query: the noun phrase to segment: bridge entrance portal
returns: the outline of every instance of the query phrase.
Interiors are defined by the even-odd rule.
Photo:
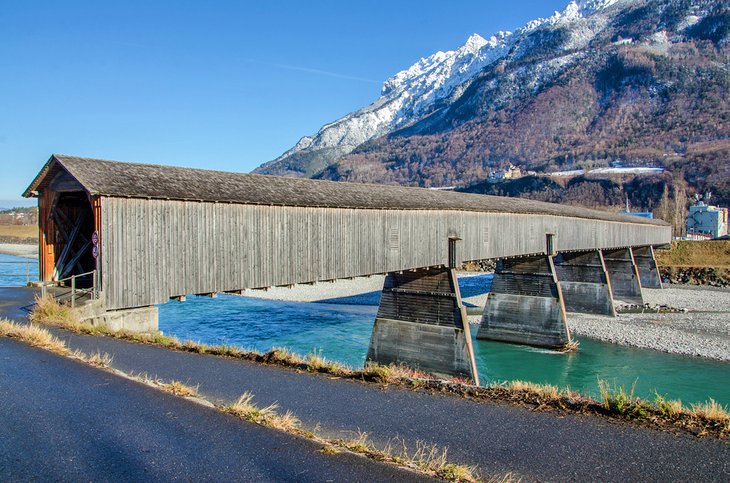
[[[96,269],[96,261],[92,252],[93,247],[92,238],[95,228],[95,216],[88,194],[83,191],[65,191],[57,192],[49,191],[44,198],[48,202],[46,206],[41,205],[40,225],[41,275],[44,281],[57,281],[76,275],[89,274],[76,279],[76,283],[79,288],[92,287],[94,277],[89,273]]]

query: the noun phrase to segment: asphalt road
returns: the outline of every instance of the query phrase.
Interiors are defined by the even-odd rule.
[[[322,448],[311,441],[238,420],[228,415],[71,360],[0,337],[0,481],[171,481],[175,480],[218,481],[413,481],[427,480],[421,476],[351,454],[325,455],[318,451]]]
[[[412,449],[417,441],[423,441],[447,448],[452,461],[478,466],[489,475],[513,472],[527,480],[558,481],[730,481],[730,444],[726,441],[641,428],[596,417],[537,412],[503,403],[479,403],[463,399],[361,383],[318,375],[301,374],[291,370],[218,357],[177,352],[108,338],[83,336],[57,331],[71,347],[89,353],[99,350],[113,355],[115,367],[128,372],[144,372],[165,379],[177,379],[199,387],[200,392],[210,399],[219,402],[232,401],[245,391],[251,391],[259,403],[268,404],[277,401],[283,410],[290,409],[309,427],[329,436],[351,436],[358,431],[370,432],[374,440],[382,443],[393,438],[402,438]],[[0,301],[5,296],[0,289]]]

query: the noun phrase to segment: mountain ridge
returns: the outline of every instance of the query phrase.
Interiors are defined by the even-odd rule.
[[[469,81],[482,69],[503,57],[516,39],[540,27],[578,19],[614,4],[622,0],[573,0],[562,12],[556,12],[550,17],[532,20],[514,32],[499,31],[486,39],[475,33],[470,36],[463,45],[453,51],[437,52],[421,59],[408,68],[397,73],[384,81],[379,98],[369,105],[323,126],[316,134],[304,136],[290,149],[277,158],[257,168],[255,173],[303,176],[310,176],[316,173],[322,165],[350,152],[356,147],[369,140],[404,127],[425,115],[441,101],[461,92]],[[310,160],[315,151],[319,151],[320,160]],[[309,166],[310,161],[315,167]]]
[[[316,135],[306,137],[279,158],[257,168],[256,172],[332,179],[425,186],[464,186],[484,180],[489,172],[508,163],[541,171],[606,164],[616,160],[637,164],[658,164],[675,172],[681,180],[696,189],[712,188],[730,196],[730,174],[726,165],[730,150],[730,112],[726,100],[730,94],[729,40],[730,13],[724,2],[713,0],[686,0],[656,1],[605,0],[569,3],[562,12],[530,22],[513,33],[503,31],[488,39],[473,34],[458,50],[433,54],[384,81],[382,95],[376,102],[324,126]]]

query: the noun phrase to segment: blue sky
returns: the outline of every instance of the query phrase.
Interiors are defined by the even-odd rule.
[[[438,2],[434,1],[302,2],[292,1],[231,2],[145,1],[103,2],[4,0],[0,13],[0,199],[17,199],[51,153],[246,172],[290,149],[302,135],[315,133],[320,126],[377,99],[382,81],[432,52],[457,48],[474,32],[486,37],[499,30],[513,30],[535,17],[547,16],[563,8],[567,1],[538,0]]]

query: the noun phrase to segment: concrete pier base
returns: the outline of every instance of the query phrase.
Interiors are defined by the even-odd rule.
[[[663,288],[660,274],[658,268],[653,247],[651,246],[645,246],[632,248],[634,259],[638,269],[641,284],[642,288],[655,288],[659,289]]]
[[[95,325],[103,325],[114,331],[124,330],[132,332],[147,333],[158,332],[158,309],[154,306],[117,310],[106,310],[104,306],[103,299],[89,302],[76,308],[82,321]]]
[[[492,285],[492,289],[488,296],[477,338],[552,348],[563,347],[571,341],[561,289],[556,277],[552,257],[543,255],[498,261]]]
[[[562,253],[555,257],[554,262],[557,277],[559,281],[567,312],[574,312],[614,316],[616,315],[613,302],[612,290],[609,278],[601,252],[597,251]]]
[[[622,301],[639,305],[643,305],[643,299],[642,286],[638,270],[633,255],[631,247],[622,249],[608,250],[602,251],[607,271],[608,272],[614,298]]]
[[[455,271],[447,268],[438,268],[389,273],[386,277],[368,351],[367,360],[381,364],[401,363],[433,374],[466,377],[478,384],[479,381],[466,312],[462,304]]]

